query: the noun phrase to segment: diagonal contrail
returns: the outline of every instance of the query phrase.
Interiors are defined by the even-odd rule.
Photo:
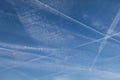
[[[22,61],[18,62],[20,61],[16,62],[19,64],[15,65],[14,65],[10,67],[11,66],[5,67],[6,68],[1,71],[3,71],[10,70],[8,69],[13,69],[19,67],[20,67],[27,64],[28,63],[33,63],[33,62],[45,59],[52,60],[58,60],[56,61],[60,60],[58,61],[64,61],[60,59],[62,58],[59,58],[59,59],[55,57],[51,57],[51,54],[45,55],[46,56],[34,54],[31,53],[33,55],[29,55],[31,56],[36,56],[34,58],[27,60],[25,60],[21,62]],[[27,55],[31,54],[29,53],[19,51],[5,48],[0,48],[0,50],[3,50],[11,52],[19,53],[24,54],[29,54]]]
[[[46,8],[46,9],[55,14],[57,14],[65,18],[71,20],[74,22],[78,23],[78,24],[80,24],[86,27],[86,28],[89,28],[90,30],[93,30],[98,33],[100,32],[90,27],[90,26],[88,26],[78,21],[79,21],[73,18],[66,15],[65,14],[49,6],[47,4],[42,3],[41,1],[38,1],[38,0],[34,0],[37,1],[38,3],[35,4],[39,4]],[[98,53],[101,53],[101,51],[103,47],[100,46],[100,48],[99,50]],[[103,33],[100,33],[100,34],[103,34]],[[107,38],[105,37],[105,39]],[[106,43],[104,42],[104,44]],[[101,45],[104,46],[104,45]],[[117,18],[116,19],[117,20]],[[115,25],[115,23],[114,24]],[[112,28],[112,27],[111,27]],[[111,29],[110,29],[111,30]],[[109,31],[110,32],[110,31]],[[102,43],[103,44],[103,43]]]
[[[39,6],[43,6],[45,8],[49,11],[53,13],[61,16],[72,21],[81,25],[87,28],[100,34],[104,36],[105,34],[102,33],[87,25],[69,16],[61,12],[54,8],[53,8],[50,6],[46,4],[41,2],[42,1],[36,0],[35,0],[37,5]],[[120,43],[120,41],[115,39],[111,37],[110,36],[111,39],[118,43]]]
[[[96,54],[95,59],[94,58],[91,68],[90,66],[90,70],[93,68],[96,63],[98,58],[102,51],[107,42],[107,38],[108,40],[107,36],[111,36],[112,35],[114,31],[117,26],[118,23],[120,19],[120,10],[119,10],[112,23],[110,26],[110,27],[107,32],[103,40],[100,45],[99,50],[98,48],[98,53]]]
[[[72,21],[85,27],[91,30],[96,32],[97,33],[103,35],[104,36],[106,35],[101,32],[83,23],[65,14],[61,12],[54,8],[53,8],[50,6],[38,0],[35,0],[37,4],[43,6],[44,7],[49,11],[53,13],[61,16]],[[113,40],[118,43],[120,43],[120,41],[113,38],[110,38]]]
[[[89,37],[81,34],[79,34],[78,33],[77,34],[75,32],[72,32],[72,31],[66,30],[66,32],[69,32],[70,34],[72,34],[81,38],[81,37],[89,40],[96,40],[93,38],[92,37]],[[33,18],[36,16],[34,12],[33,14],[30,13],[28,12],[26,13],[26,15],[24,15],[25,16],[29,15],[29,18],[31,18],[31,22],[29,22],[28,24],[32,24],[31,22],[33,22],[33,23],[41,24],[39,23],[39,19],[34,20],[34,19],[31,18],[31,16],[33,16]],[[18,12],[18,16],[20,19],[22,23],[25,22],[23,21],[24,19],[23,20],[20,17],[23,16]],[[16,10],[17,11],[18,8],[15,8]],[[24,11],[23,12],[24,13]],[[30,15],[32,15],[30,16]],[[29,21],[29,19],[28,20]],[[40,36],[38,35],[38,36]],[[34,14],[34,15],[33,14]]]
[[[47,50],[49,51],[58,50],[59,50],[59,48],[54,48],[40,47],[36,47],[23,45],[22,46],[20,45],[15,45],[6,43],[0,42],[0,46],[7,48],[18,50],[30,50],[43,51],[43,52]],[[85,43],[82,44],[74,47],[73,48],[79,48],[85,46],[86,46],[93,43],[98,42],[104,39],[104,37],[96,40],[95,40]],[[114,36],[120,35],[120,32],[116,33],[112,34],[114,35],[108,36],[105,38],[110,38]],[[67,50],[72,48],[66,48],[68,49],[60,49],[62,50]]]
[[[23,45],[15,45],[6,43],[0,42],[0,46],[5,47],[3,48],[8,48],[18,50],[30,50],[43,51],[43,52],[47,50],[59,50],[59,48],[54,48],[40,47],[36,47]],[[104,40],[104,37],[102,38],[95,40],[85,43],[82,44],[74,47],[73,48],[78,48],[89,45],[90,44],[101,41],[102,40]],[[110,38],[114,36],[120,35],[120,32],[116,33],[112,34],[114,35],[108,36],[105,38]],[[67,50],[72,48],[66,48],[68,49],[60,49],[63,50]]]
[[[68,72],[68,70],[77,71],[89,71],[89,69],[85,67],[77,66],[71,66],[63,64],[52,63],[54,64],[51,65],[59,66],[60,69],[62,67],[64,70],[65,72],[66,68]],[[108,74],[112,74],[116,77],[118,77],[120,74],[107,71],[103,71],[95,69],[94,71],[97,73],[102,73]],[[17,71],[16,69],[12,68],[11,70],[16,70],[15,72],[22,76],[26,77],[24,78],[29,78],[29,77],[29,75],[21,71]],[[37,78],[30,77],[31,78],[34,80],[35,79],[36,80]],[[45,63],[49,65],[51,64],[47,63]],[[53,75],[54,75],[54,74],[53,73]],[[105,74],[103,74],[103,75],[104,75]],[[120,78],[120,77],[119,76],[119,78]]]
[[[115,36],[120,35],[120,32],[116,33],[113,33],[115,34],[111,35],[98,39],[85,43],[82,44],[74,47],[72,48],[78,48],[89,45],[90,44],[97,42],[99,42],[105,39],[106,37],[108,39]]]
[[[41,59],[45,57],[45,58],[49,58],[50,60],[50,57],[48,56],[40,56],[42,55],[38,56],[37,57],[27,61],[24,61],[26,62],[19,65],[17,65],[10,67],[8,67],[4,70],[11,69],[18,67],[22,65],[25,65],[27,63],[36,61]],[[0,48],[2,50],[6,50],[12,52],[16,51],[17,50],[13,50],[4,48]],[[120,34],[120,32],[118,33],[116,33],[108,37],[109,38],[117,35]],[[103,40],[105,38],[100,38],[102,39],[95,40],[98,41]],[[94,41],[92,42],[90,42],[87,44],[86,45],[96,42]],[[19,52],[20,53],[22,52],[18,51],[17,54]],[[35,55],[34,53],[33,55]],[[84,46],[85,46],[85,45],[84,44]],[[13,48],[14,48],[14,47],[13,46]],[[19,46],[19,48],[20,48],[20,47]],[[29,48],[29,47],[28,46],[28,48]],[[31,48],[30,47],[30,49],[31,49]],[[36,50],[37,50],[37,49],[36,48]]]

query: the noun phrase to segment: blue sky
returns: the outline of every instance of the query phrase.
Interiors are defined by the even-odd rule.
[[[120,47],[120,7],[120,0],[0,0],[0,80],[120,80],[120,69],[119,71],[120,63],[120,53],[119,55]]]

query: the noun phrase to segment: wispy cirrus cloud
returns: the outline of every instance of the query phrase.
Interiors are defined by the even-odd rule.
[[[45,7],[45,5],[41,3],[39,6],[38,3],[35,1],[29,1],[27,4],[27,0],[25,4],[24,2],[24,4],[28,5],[27,8],[23,6],[24,7],[17,6],[19,5],[14,5],[15,8],[17,12],[21,22],[25,25],[25,28],[28,33],[29,35],[30,33],[30,36],[39,42],[43,43],[44,44],[53,45],[51,46],[55,46],[59,45],[57,46],[65,45],[63,46],[71,44],[72,45],[80,43],[82,41],[85,41],[83,40],[82,39],[90,40],[94,40],[94,38],[90,38],[83,35],[81,35],[65,30],[61,28],[60,27],[62,26],[57,26],[60,24],[56,24],[56,23],[51,20],[53,19],[49,20],[48,17],[49,17],[47,13],[46,15],[46,11],[49,9],[46,10]],[[40,13],[39,11],[44,11],[45,13],[45,14]],[[32,8],[30,7],[35,8],[34,10],[28,9],[30,8]],[[19,4],[23,3],[22,0]],[[52,16],[54,16],[51,13],[49,14]],[[81,41],[79,40],[79,41],[76,39],[80,39],[82,40]],[[24,8],[23,12],[21,9],[23,8]],[[18,2],[15,3],[18,4]],[[26,11],[24,11],[25,10],[26,8]],[[37,11],[37,15],[36,13]],[[36,6],[33,6],[34,5]]]

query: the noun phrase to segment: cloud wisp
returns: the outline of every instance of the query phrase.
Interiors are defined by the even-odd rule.
[[[110,36],[114,34],[113,33],[115,29],[116,28],[118,23],[120,19],[120,10],[119,10],[112,23],[110,26],[110,27],[107,32],[104,38],[101,43],[97,53],[94,60],[93,61],[92,65],[90,69],[92,69],[94,66],[97,60],[103,49],[106,44],[108,37],[106,36]]]
[[[74,48],[78,48],[89,45],[90,44],[97,42],[99,42],[105,39],[106,37],[108,39],[112,37],[116,36],[120,34],[120,32],[116,33],[114,33],[114,34],[109,36],[109,35],[102,38],[91,41],[80,45],[74,47]]]
[[[56,45],[62,45],[66,44],[66,45],[71,43],[71,41],[75,41],[73,42],[76,43],[79,41],[76,42],[77,37],[80,38],[84,38],[88,40],[94,40],[93,38],[85,37],[87,36],[77,34],[66,30],[62,29],[55,24],[50,23],[46,18],[46,16],[42,15],[41,15],[38,11],[42,9],[37,8],[39,10],[34,9],[36,10],[26,10],[26,11],[25,13],[23,9],[23,11],[21,11],[21,7],[20,6],[16,6],[16,5],[14,6],[18,14],[20,20],[25,26],[26,31],[30,34],[30,36],[37,40],[37,41],[47,44],[53,45],[53,43]],[[29,3],[28,5],[27,3],[28,6],[27,7],[30,8],[31,7]],[[34,6],[32,6],[34,8],[36,8],[36,5]],[[39,14],[36,14],[37,11],[39,13]],[[32,1],[31,4],[35,2]],[[39,6],[39,7],[44,9],[44,8]],[[26,9],[26,5],[25,8]],[[41,18],[42,17],[44,18]]]
[[[5,70],[3,71],[12,70],[16,70],[17,67],[25,67],[25,65],[29,65],[26,67],[33,68],[39,67],[38,69],[41,67],[39,66],[44,66],[44,68],[50,67],[51,64],[51,70],[55,68],[57,68],[61,70],[62,67],[63,71],[67,71],[68,73],[68,71],[77,72],[75,71],[79,72],[84,71],[88,72],[86,71],[91,72],[93,73],[91,74],[94,74],[98,76],[100,76],[104,78],[113,79],[120,79],[119,74],[120,76],[120,74],[107,71],[104,71],[95,69],[91,71],[89,71],[89,69],[90,68],[82,67],[79,65],[74,65],[70,66],[72,65],[59,64],[59,63],[45,62],[46,63],[41,65],[39,62],[39,64],[37,63],[36,65],[36,61],[39,61],[41,59],[34,58],[27,61],[22,62],[24,61],[19,61],[15,62],[18,64],[14,66],[14,65],[11,67],[5,67]],[[16,71],[18,74],[23,76],[27,78],[29,77],[29,75],[21,71]],[[3,47],[4,50],[11,51],[13,52],[15,50],[4,49]],[[25,53],[21,52],[23,53],[21,54],[27,54]],[[30,66],[30,65],[34,65],[35,66]],[[56,75],[54,74],[55,75],[50,75],[52,76]],[[55,66],[52,66],[53,65]]]
[[[64,17],[65,18],[77,23],[91,30],[96,32],[97,33],[103,35],[104,36],[106,35],[102,33],[87,25],[69,16],[61,12],[54,8],[53,8],[46,4],[41,2],[42,1],[36,0],[34,0],[38,2],[38,4],[41,4],[39,5],[46,7],[44,8],[48,8],[46,9],[53,13],[57,14]],[[111,39],[114,40],[116,42],[120,43],[120,41],[117,40],[113,38]]]
[[[69,16],[61,12],[54,8],[53,8],[50,6],[46,4],[41,2],[42,1],[36,0],[34,1],[28,1],[34,3],[35,4],[41,8],[41,6],[45,9],[53,13],[63,17],[67,19],[77,23],[93,31],[98,32],[96,33],[103,35],[104,36],[106,35],[102,33],[87,25]],[[118,43],[120,43],[120,41],[115,39],[111,37],[111,39]],[[10,1],[10,3],[14,4],[15,1],[16,3],[16,0],[12,0],[14,1]]]

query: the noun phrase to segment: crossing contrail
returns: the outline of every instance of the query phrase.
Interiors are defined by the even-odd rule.
[[[74,47],[72,48],[80,48],[84,46],[86,46],[93,43],[102,41],[103,40],[106,38],[108,39],[115,36],[120,35],[120,32],[116,33],[113,33],[115,34],[111,35],[98,39],[85,43],[82,44]]]
[[[98,53],[97,53],[93,62],[91,68],[92,69],[96,63],[98,58],[101,53],[107,42],[107,39],[109,39],[105,37],[110,36],[112,35],[114,31],[117,26],[118,23],[120,19],[120,10],[119,10],[112,23],[110,26],[110,27],[107,32],[103,40],[102,41],[98,50]]]
[[[39,5],[43,6],[49,11],[53,13],[61,16],[67,19],[79,24],[91,30],[96,32],[97,33],[103,35],[104,36],[106,35],[102,33],[91,27],[73,18],[61,12],[54,8],[53,8],[50,6],[38,0],[34,0],[36,1],[36,4],[41,4]],[[118,43],[120,43],[120,41],[113,38],[110,38],[113,40]]]
[[[42,6],[49,11],[60,16],[65,18],[66,19],[70,20],[83,26],[87,28],[100,34],[104,36],[106,35],[102,33],[103,32],[98,31],[95,29],[77,20],[69,16],[54,8],[53,8],[50,6],[38,0],[33,0],[37,2],[34,2],[34,3],[38,5],[36,6]],[[118,43],[120,43],[120,41],[111,37],[110,36],[111,39]],[[8,1],[8,2],[13,3],[15,2]],[[14,0],[12,1],[16,1],[18,0]],[[31,1],[33,2],[34,1],[30,0]]]

